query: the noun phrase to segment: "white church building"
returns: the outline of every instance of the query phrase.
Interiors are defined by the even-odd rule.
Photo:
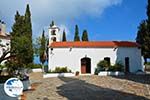
[[[6,31],[6,24],[2,21],[0,19],[0,58],[2,56],[4,52],[10,49],[10,36]],[[2,63],[3,65],[5,61],[3,61]],[[6,57],[10,55],[8,54],[7,54]]]
[[[81,74],[94,74],[98,62],[105,59],[109,60],[112,65],[116,63],[117,62],[122,62],[122,63],[125,67],[125,71],[128,72],[135,72],[139,70],[144,70],[143,68],[143,64],[141,54],[141,49],[140,49],[138,44],[134,42],[124,41],[99,41],[79,42],[62,42],[61,40],[61,36],[59,33],[60,28],[54,25],[50,28],[49,29],[49,42],[50,40],[49,49],[49,63],[48,61],[49,70],[53,70],[57,67],[66,67],[72,71],[73,72],[77,72],[77,71]]]

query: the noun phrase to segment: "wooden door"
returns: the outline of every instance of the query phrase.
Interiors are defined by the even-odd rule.
[[[129,57],[125,57],[125,72],[128,73],[130,72],[129,65]]]
[[[84,74],[86,73],[86,60],[83,59],[81,62],[81,73]]]

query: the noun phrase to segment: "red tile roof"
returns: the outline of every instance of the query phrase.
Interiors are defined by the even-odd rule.
[[[49,46],[53,48],[58,48],[73,47],[78,47],[85,48],[90,47],[88,48],[92,47],[94,48],[103,47],[138,47],[139,45],[138,44],[134,42],[122,41],[118,42],[120,41],[99,41],[93,42],[95,41],[91,42],[54,42]]]
[[[5,39],[10,40],[10,35],[4,35],[0,34],[0,39]]]

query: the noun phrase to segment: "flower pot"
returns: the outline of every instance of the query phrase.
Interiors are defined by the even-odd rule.
[[[30,89],[31,85],[30,87],[30,83],[29,79],[25,79],[27,80],[22,80],[23,85],[23,89],[24,91]]]

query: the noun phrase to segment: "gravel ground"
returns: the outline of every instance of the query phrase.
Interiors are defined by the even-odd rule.
[[[67,78],[49,78],[43,79],[41,73],[31,73],[30,75],[30,79],[32,84],[36,84],[37,88],[33,91],[28,91],[26,92],[27,100],[74,100],[150,100],[150,75],[131,75],[118,77],[104,76],[106,77],[98,76],[93,76],[95,75],[89,76],[82,76]]]

